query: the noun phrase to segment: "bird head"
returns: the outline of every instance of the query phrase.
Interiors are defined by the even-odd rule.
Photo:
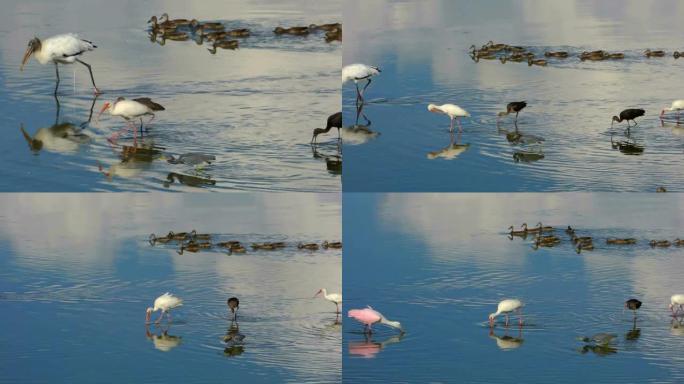
[[[147,22],[148,23],[152,23],[157,24],[157,20],[158,21],[156,16],[152,16]]]
[[[20,67],[20,71],[23,71],[23,68],[30,58],[33,53],[40,50],[41,48],[41,41],[36,37],[35,37],[29,41],[27,48],[24,55],[22,59],[22,62]]]
[[[98,114],[96,120],[97,121],[99,121],[100,116],[107,110],[111,108],[111,104],[109,102],[105,102],[102,108]]]
[[[384,323],[387,325],[400,330],[403,334],[404,332],[404,330],[400,322],[398,321],[392,321],[388,320]]]
[[[146,323],[149,323],[150,321],[151,315],[154,310],[152,307],[148,307],[146,310]]]
[[[435,113],[441,113],[441,111],[438,107],[437,105],[433,104],[429,104],[427,108],[428,110],[429,111]]]
[[[319,290],[319,291],[313,296],[314,298],[321,294],[322,294],[324,289],[322,288],[320,289]]]
[[[496,313],[492,313],[488,316],[488,320],[491,328],[494,324],[494,321],[496,317]]]

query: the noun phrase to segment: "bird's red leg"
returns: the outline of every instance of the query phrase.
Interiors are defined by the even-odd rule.
[[[507,313],[505,316],[505,326],[508,327],[509,323],[509,317]]]
[[[519,311],[519,324],[522,328],[523,323],[523,319],[522,310],[521,308]]]
[[[461,118],[459,117],[457,120],[459,128],[459,132],[462,132]]]
[[[165,312],[162,309],[160,317],[155,321],[155,324],[159,324],[164,315]]]
[[[449,119],[451,120],[450,125],[450,132],[453,132],[454,128],[454,118]]]

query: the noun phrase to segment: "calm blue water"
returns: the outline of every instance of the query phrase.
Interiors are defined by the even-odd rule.
[[[176,0],[159,0],[121,4],[105,1],[19,1],[4,1],[0,24],[0,80],[4,86],[0,96],[0,112],[3,116],[1,154],[0,191],[93,191],[194,190],[201,188],[220,190],[339,191],[340,175],[327,171],[325,162],[313,156],[309,143],[313,128],[324,126],[327,116],[340,110],[339,73],[341,62],[341,43],[327,44],[321,32],[305,37],[276,37],[271,31],[276,27],[341,21],[340,1],[218,1],[191,2]],[[149,40],[146,23],[150,16],[168,12],[172,18],[196,18],[200,20],[219,20],[231,28],[250,28],[253,36],[241,40],[240,50],[220,50],[214,56],[207,51],[208,45],[167,40],[163,46]],[[57,102],[53,97],[55,75],[53,65],[40,66],[33,58],[21,73],[19,66],[28,41],[34,36],[45,37],[71,31],[96,43],[99,48],[83,56],[83,60],[92,65],[96,82],[104,94],[94,100],[87,70],[81,64],[59,67],[62,80],[59,93],[60,115],[56,118]],[[126,134],[114,148],[105,139],[125,126],[123,119],[105,115],[98,122],[89,120],[90,109],[94,105],[96,115],[106,101],[113,102],[118,96],[151,98],[167,108],[158,114],[143,144],[158,150],[152,154],[124,158],[122,145],[133,146],[132,134]],[[167,164],[164,156],[200,152],[216,156],[215,163],[198,172],[191,166]],[[22,124],[27,134],[44,142],[42,150],[31,151],[20,129]],[[51,128],[56,121],[74,124],[67,139]],[[337,154],[336,147],[328,148],[323,138],[322,152],[329,156]],[[175,174],[199,176],[201,180],[179,177]]]
[[[236,193],[210,196],[193,194],[157,196],[134,194],[99,195],[89,194],[5,194],[0,197],[0,242],[3,250],[0,261],[0,383],[151,382],[201,383],[225,381],[256,382],[336,383],[341,381],[341,329],[332,303],[311,298],[321,286],[338,293],[341,288],[341,250],[300,251],[295,248],[229,256],[217,250],[179,255],[175,246],[149,246],[148,234],[195,229],[215,235],[214,241],[305,241],[340,240],[340,195],[290,194],[269,195]],[[186,300],[183,306],[174,312],[171,326],[145,328],[145,308],[167,290]],[[239,296],[240,310],[237,325],[229,322],[226,298]],[[242,344],[225,345],[222,338],[231,331],[244,335]]]
[[[345,251],[343,263],[345,310],[370,305],[403,325],[407,332],[401,337],[394,330],[378,327],[370,340],[362,334],[362,326],[350,319],[344,318],[343,351],[344,382],[454,382],[495,382],[558,383],[597,382],[606,383],[681,382],[684,377],[682,350],[684,346],[684,324],[673,322],[667,308],[671,294],[684,290],[681,277],[683,248],[653,249],[646,242],[651,239],[674,239],[682,236],[682,196],[654,194],[521,194],[513,196],[494,194],[388,194],[346,193],[343,200]],[[541,219],[546,225],[575,227],[579,236],[594,236],[596,249],[576,254],[564,232],[556,231],[563,242],[556,248],[533,250],[530,238],[509,240],[504,231],[510,224],[535,223]],[[507,329],[500,321],[490,334],[487,318],[502,298],[519,298],[525,302],[525,326],[512,325]],[[602,332],[618,335],[610,349],[588,349],[576,338]],[[623,302],[633,296],[644,302],[634,325],[630,313],[622,314]],[[609,236],[638,238],[637,246],[607,246],[604,239]]]
[[[555,1],[513,0],[496,2],[448,1],[375,1],[347,1],[344,8],[345,34],[343,64],[360,62],[378,66],[383,70],[367,90],[364,112],[372,122],[370,128],[381,136],[346,148],[344,191],[641,191],[654,191],[660,184],[671,190],[681,190],[684,180],[681,168],[684,129],[670,122],[662,127],[658,116],[662,108],[683,97],[679,80],[684,61],[673,59],[672,52],[682,50],[684,5],[676,1]],[[554,60],[546,67],[530,67],[526,64],[484,59],[476,63],[467,55],[470,45],[483,46],[488,40],[526,47],[538,56],[547,50],[567,50],[576,56],[566,60]],[[611,117],[632,106],[647,110],[631,137],[646,148],[640,156],[626,155],[611,147],[610,132],[622,137],[625,126],[610,128]],[[519,115],[518,132],[544,138],[542,160],[525,155],[536,148],[510,144],[504,133],[516,130],[509,117],[497,128],[496,113],[504,110],[507,102],[526,100],[529,106]],[[454,103],[470,111],[472,118],[463,121],[464,133],[452,143],[470,146],[438,156],[428,156],[451,146],[448,117],[427,112],[428,103]],[[624,61],[580,62],[576,53],[596,49],[626,53]],[[345,85],[343,93],[345,123],[350,126],[355,117],[355,90],[352,83]],[[668,57],[647,59],[642,54],[646,48],[667,50]]]

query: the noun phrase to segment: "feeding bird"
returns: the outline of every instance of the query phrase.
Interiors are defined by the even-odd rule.
[[[314,296],[314,298],[321,294],[322,294],[325,299],[336,304],[336,313],[340,313],[339,306],[342,302],[342,295],[338,293],[328,293],[326,289],[325,288],[321,288]]]
[[[679,100],[675,100],[672,102],[670,107],[667,107],[662,110],[660,115],[661,119],[667,111],[676,111],[676,115],[677,119],[679,119],[679,115],[681,110],[684,109],[684,99],[677,99]]]
[[[142,134],[143,124],[142,117],[146,115],[152,116],[147,124],[149,125],[155,118],[155,112],[165,110],[165,108],[159,104],[154,102],[149,98],[138,98],[130,100],[124,98],[124,97],[120,97],[112,104],[106,101],[98,115],[98,119],[105,111],[109,111],[110,115],[119,116],[125,119],[129,127],[133,129],[136,133],[136,129],[129,120],[139,118],[140,120],[140,129]],[[116,133],[112,137],[118,137],[120,133]]]
[[[183,300],[168,292],[155,299],[154,303],[154,307],[148,307],[146,311],[146,323],[150,323],[151,314],[156,311],[161,310],[161,314],[159,318],[154,323],[159,323],[166,313],[168,316],[170,322],[171,320],[170,310],[183,305]]]
[[[626,309],[632,310],[634,315],[634,318],[636,318],[636,311],[641,307],[642,303],[642,302],[637,299],[631,298],[625,302],[624,307]]]
[[[239,308],[239,299],[236,297],[232,297],[227,300],[227,305],[233,315],[233,319],[234,321],[237,317],[237,312]]]
[[[352,81],[355,83],[357,91],[357,101],[364,102],[363,94],[372,81],[371,77],[378,75],[381,71],[379,67],[362,64],[351,64],[342,68],[342,83],[344,84],[348,81]],[[359,91],[358,82],[362,80],[366,80],[366,83],[362,90]]]
[[[516,123],[517,121],[519,112],[527,106],[527,105],[526,101],[519,101],[517,102],[511,102],[507,104],[506,111],[504,112],[499,112],[497,116],[498,116],[498,118],[502,117],[514,112],[516,113],[515,120]]]
[[[470,114],[465,110],[458,106],[454,104],[444,104],[439,106],[434,104],[429,104],[427,108],[429,112],[446,114],[450,118],[451,122],[450,127],[450,132],[454,132],[454,120],[456,120],[459,128],[459,132],[462,132],[462,128],[460,120],[463,117],[470,117]]]
[[[371,325],[375,324],[382,324],[398,329],[404,334],[403,328],[400,322],[396,321],[392,321],[387,319],[379,312],[375,310],[370,306],[367,306],[367,308],[361,309],[353,309],[348,312],[348,317],[352,318],[361,323],[364,324],[364,333],[372,333]]]
[[[629,123],[630,120],[634,122],[636,127],[637,124],[635,120],[638,117],[644,116],[646,110],[642,109],[626,109],[620,112],[619,116],[612,116],[611,129],[614,121],[620,123],[626,120],[628,124],[628,130],[630,126]]]
[[[684,294],[675,294],[671,296],[671,304],[670,302],[669,308],[672,312],[675,317],[679,314],[679,311],[684,310]],[[676,312],[675,308],[677,308]]]
[[[342,127],[342,112],[338,112],[331,115],[327,118],[326,128],[316,128],[313,130],[313,134],[312,138],[311,143],[316,143],[317,137],[320,133],[321,134],[329,132],[332,127],[337,128],[338,132],[338,139],[340,136],[340,130]]]
[[[521,327],[523,323],[522,310],[524,304],[520,300],[516,299],[506,299],[499,302],[496,312],[489,315],[489,319],[490,327],[494,325],[495,318],[501,314],[505,314],[505,325],[508,326],[509,322],[509,314],[515,312],[519,315],[519,324]]]
[[[86,52],[94,50],[97,46],[90,41],[79,38],[76,34],[62,34],[50,37],[41,41],[37,36],[29,41],[27,50],[25,51],[20,68],[21,72],[31,56],[35,56],[36,60],[43,65],[54,62],[56,74],[56,84],[54,93],[56,96],[60,81],[59,70],[58,64],[72,64],[75,62],[79,62],[88,68],[95,94],[101,93],[95,84],[91,66],[78,58]]]

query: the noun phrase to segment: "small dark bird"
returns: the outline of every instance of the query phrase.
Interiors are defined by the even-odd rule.
[[[498,117],[501,117],[509,114],[515,112],[516,114],[515,121],[517,122],[519,112],[527,106],[527,105],[526,101],[518,101],[516,102],[511,102],[507,104],[506,110],[507,111],[498,113]]]
[[[321,134],[329,132],[331,128],[335,127],[338,131],[338,138],[340,138],[340,130],[342,127],[342,112],[337,112],[337,113],[330,115],[327,120],[326,128],[317,128],[313,130],[313,134],[312,138],[311,143],[316,143],[317,137],[320,133]]]
[[[239,308],[239,299],[236,297],[232,297],[227,300],[227,305],[231,311],[233,315],[233,320],[235,320],[237,316],[237,312]]]
[[[665,52],[661,50],[658,50],[652,51],[649,49],[647,49],[644,53],[646,57],[663,57],[665,56]]]
[[[636,127],[637,124],[635,118],[639,117],[644,116],[646,110],[642,109],[626,109],[620,112],[619,116],[612,116],[611,128],[614,122],[622,123],[621,122],[626,120],[628,123],[628,129],[630,120],[634,122]]]
[[[642,302],[636,299],[632,298],[625,302],[624,308],[627,309],[632,310],[634,314],[634,318],[636,318],[636,311],[641,307],[642,303]]]

